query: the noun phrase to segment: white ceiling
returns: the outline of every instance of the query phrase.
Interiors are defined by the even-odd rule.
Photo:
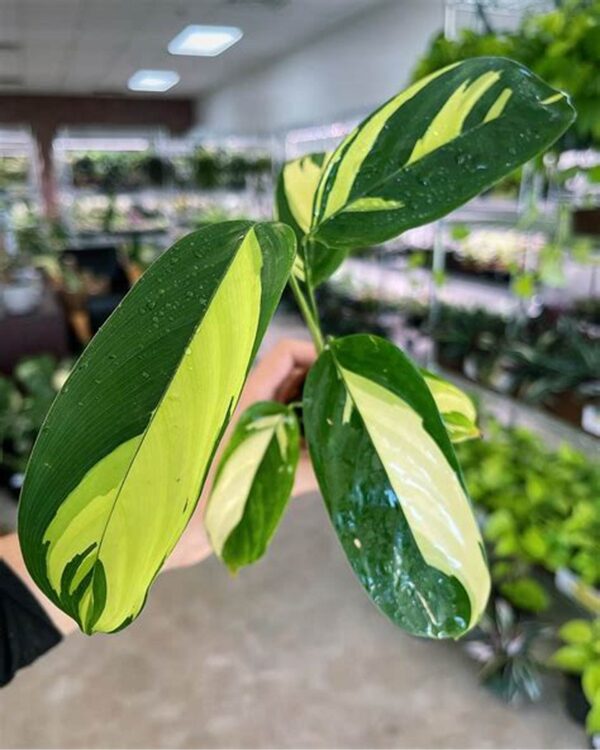
[[[390,0],[0,0],[0,93],[50,92],[55,93],[126,93],[127,79],[139,68],[174,69],[181,75],[181,81],[167,96],[197,95],[230,82],[249,69],[286,54],[342,23],[351,21],[352,17]],[[168,42],[189,23],[235,25],[243,28],[244,38],[220,56],[213,58],[171,56],[166,50]]]

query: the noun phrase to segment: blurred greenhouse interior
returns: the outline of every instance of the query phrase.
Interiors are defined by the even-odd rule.
[[[9,579],[0,577],[0,703],[0,748],[600,748],[600,41],[600,0],[0,0],[0,563]],[[418,221],[386,242],[347,247],[308,299],[329,347],[334,339],[364,333],[388,339],[418,365],[461,389],[476,416],[453,445],[484,543],[492,591],[482,618],[464,637],[437,641],[414,637],[385,619],[362,591],[334,533],[305,449],[310,430],[303,425],[295,493],[265,557],[232,577],[197,511],[198,535],[219,554],[195,549],[180,563],[177,546],[138,620],[119,632],[88,637],[49,604],[25,570],[16,534],[19,498],[30,456],[57,393],[62,399],[120,314],[148,288],[168,248],[190,232],[206,238],[222,222],[287,221],[275,199],[284,164],[319,152],[326,170],[351,147],[362,119],[407,86],[461,61],[483,56],[514,59],[570,98],[578,117],[559,139],[468,201],[434,221]],[[305,266],[284,290],[244,392],[250,402],[273,398],[300,412],[306,367],[289,371],[294,387],[276,380],[290,340],[312,341],[297,303]],[[52,466],[86,465],[87,439],[53,450],[36,498],[42,519],[53,489]],[[201,427],[184,446],[183,427],[173,422],[153,460],[159,466],[166,452],[200,452]],[[180,302],[149,300],[144,325],[161,331]],[[66,559],[56,591],[63,604],[87,580]],[[142,512],[124,525],[135,535],[157,512],[149,493]],[[97,403],[127,386],[123,378],[108,386],[98,368]],[[242,464],[226,489],[228,499],[253,481]],[[517,127],[494,147],[507,160],[522,137]],[[374,206],[410,206],[410,196],[398,201],[364,197],[363,216]],[[229,344],[220,332],[202,355],[206,364]],[[250,282],[236,286],[233,312],[242,315]],[[141,360],[135,323],[122,339]],[[447,108],[433,135],[453,130],[452,112]],[[416,153],[428,139],[415,108]],[[138,364],[141,389],[156,381],[147,364]],[[360,450],[345,458],[340,477],[361,461]],[[305,209],[308,224],[316,221],[319,193]],[[88,515],[76,530],[83,540],[96,520]],[[421,186],[440,193],[434,168]],[[228,380],[231,368],[214,366],[214,380]],[[81,435],[103,430],[88,416]],[[451,168],[459,176],[469,168],[458,157]],[[360,582],[369,590],[371,571],[366,565]],[[49,531],[38,543],[51,556]],[[178,331],[164,328],[164,338],[174,342]],[[124,426],[124,440],[138,434]]]

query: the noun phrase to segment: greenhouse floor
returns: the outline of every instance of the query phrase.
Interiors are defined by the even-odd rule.
[[[416,640],[398,631],[374,609],[350,572],[316,494],[294,500],[266,559],[232,579],[214,558],[196,568],[161,575],[139,620],[127,630],[113,636],[72,636],[35,665],[23,671],[0,695],[0,747],[92,748],[293,747],[586,748],[585,735],[565,714],[559,692],[560,680],[550,686],[542,704],[510,709],[478,684],[476,667],[457,644]]]
[[[546,682],[547,690],[540,704],[510,708],[478,684],[477,667],[456,643],[422,641],[402,634],[374,609],[352,575],[329,524],[319,497],[313,491],[294,501],[264,561],[232,578],[214,558],[193,569],[165,574],[158,579],[143,615],[127,630],[111,636],[72,636],[34,665],[24,670],[0,694],[0,747],[98,748],[293,747],[586,748],[585,733],[564,713],[560,676]],[[305,333],[293,318],[280,318],[268,333],[267,348],[281,337]],[[14,504],[4,504],[4,526],[14,521]],[[499,401],[492,410],[507,418],[506,410]],[[548,424],[527,424],[549,434]],[[528,412],[518,409],[518,418],[524,421]]]

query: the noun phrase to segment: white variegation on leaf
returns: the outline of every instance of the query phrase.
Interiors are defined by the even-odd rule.
[[[359,413],[387,474],[425,562],[449,576],[454,576],[461,582],[468,594],[472,604],[470,628],[478,621],[485,607],[489,594],[489,576],[482,552],[482,539],[469,502],[455,472],[450,466],[436,442],[424,428],[421,417],[403,400],[378,384],[354,372],[340,368],[340,373],[352,401]]]

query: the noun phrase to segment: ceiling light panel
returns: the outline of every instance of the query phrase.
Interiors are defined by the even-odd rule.
[[[131,76],[128,82],[128,88],[133,91],[152,92],[164,92],[169,90],[179,82],[180,77],[176,71],[141,69]]]
[[[189,25],[180,32],[168,45],[168,51],[174,55],[208,56],[213,57],[219,55],[242,38],[243,32],[238,27],[195,25]]]

